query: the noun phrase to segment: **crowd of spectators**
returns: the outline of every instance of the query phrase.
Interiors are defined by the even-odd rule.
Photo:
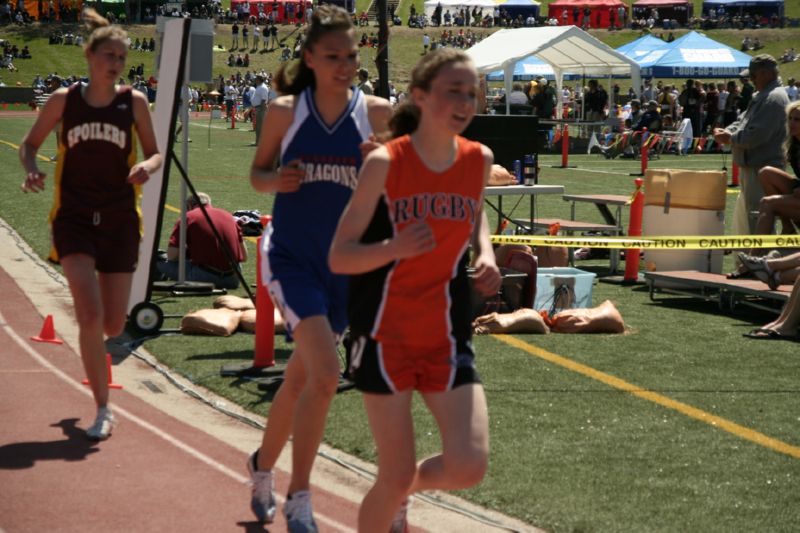
[[[29,59],[32,57],[27,45],[25,45],[21,48],[16,44],[8,40],[4,40],[0,39],[0,50],[2,50],[2,54],[0,54],[0,69],[5,69],[11,71],[18,71],[18,69],[14,62],[17,59]]]

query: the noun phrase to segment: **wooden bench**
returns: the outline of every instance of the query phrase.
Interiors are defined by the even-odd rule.
[[[737,304],[747,305],[758,309],[776,313],[780,313],[780,307],[790,296],[793,285],[782,285],[776,290],[771,290],[761,281],[754,279],[728,279],[725,275],[695,271],[671,271],[667,272],[646,272],[644,276],[649,287],[650,299],[654,301],[656,292],[688,296],[718,303],[720,309],[724,311],[733,311]],[[766,305],[771,301],[775,305]]]
[[[559,224],[559,231],[564,232],[568,235],[572,235],[578,232],[600,232],[615,236],[621,235],[620,227],[613,225],[556,218],[538,218],[532,222],[524,219],[514,219],[513,223],[519,227],[533,234],[533,229],[548,229],[555,224]],[[610,269],[612,273],[616,272],[618,264],[618,252],[612,249],[610,252]],[[574,267],[574,260],[573,249],[569,247],[569,262]]]

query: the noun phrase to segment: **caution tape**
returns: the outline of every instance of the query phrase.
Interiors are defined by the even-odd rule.
[[[800,235],[791,236],[787,235],[736,235],[714,236],[653,236],[631,237],[571,237],[536,235],[493,235],[490,240],[495,244],[522,244],[538,246],[581,248],[638,249],[725,250],[759,248],[800,248]]]

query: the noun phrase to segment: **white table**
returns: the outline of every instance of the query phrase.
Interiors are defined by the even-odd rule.
[[[564,191],[564,187],[560,185],[534,185],[530,186],[522,185],[512,185],[508,186],[489,186],[485,188],[485,195],[487,203],[497,210],[501,218],[508,218],[503,211],[502,205],[503,197],[510,195],[516,195],[529,196],[530,202],[530,216],[531,228],[535,217],[535,207],[534,200],[537,195],[548,194],[556,194],[563,195]],[[497,205],[492,204],[487,198],[491,196],[497,196]]]

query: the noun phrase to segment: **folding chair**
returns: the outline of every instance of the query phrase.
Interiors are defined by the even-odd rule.
[[[679,155],[686,155],[689,147],[691,146],[693,132],[690,119],[687,118],[682,120],[677,130],[671,131],[662,131],[661,134],[662,138],[668,147],[674,144],[676,147],[676,153]]]

